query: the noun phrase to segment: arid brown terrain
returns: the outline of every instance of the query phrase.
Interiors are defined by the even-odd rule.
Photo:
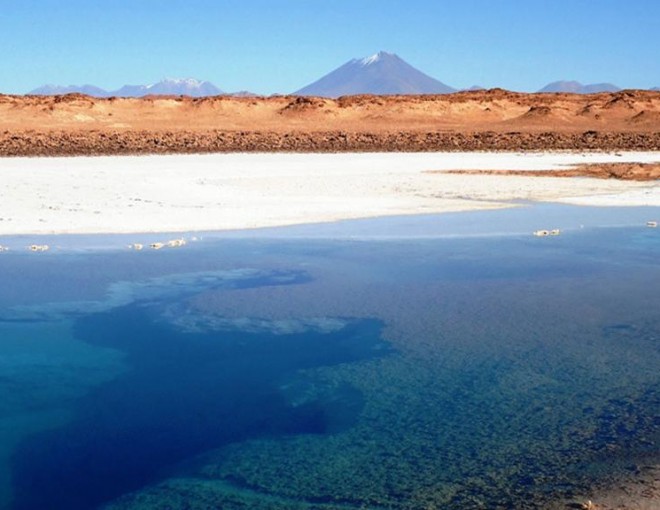
[[[262,98],[221,96],[202,98],[160,96],[141,98],[94,98],[78,94],[59,96],[0,96],[0,156],[46,155],[278,151],[303,152],[370,151],[501,150],[573,149],[578,150],[660,150],[660,91],[626,91],[585,95],[571,94],[526,94],[494,89],[443,95],[413,96],[353,96],[336,99],[284,96]]]
[[[570,169],[529,171],[525,170],[485,170],[481,169],[473,170],[451,170],[445,172],[455,174],[480,175],[509,175],[539,177],[587,177],[605,179],[614,179],[636,181],[654,181],[660,179],[660,164],[626,163],[612,163],[608,164],[589,164],[581,165]],[[431,171],[431,173],[435,173],[439,171]]]

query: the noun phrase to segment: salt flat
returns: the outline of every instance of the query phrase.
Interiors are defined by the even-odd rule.
[[[660,163],[660,152],[628,153],[429,153],[321,154],[237,154],[0,159],[0,235],[34,234],[164,232],[239,229],[321,222],[344,219],[513,207],[516,201],[553,201],[586,205],[615,206],[637,205],[660,206],[660,188],[657,184],[594,179],[484,175],[454,175],[427,171],[473,169],[496,170],[530,170],[557,169],[585,163],[629,162]]]

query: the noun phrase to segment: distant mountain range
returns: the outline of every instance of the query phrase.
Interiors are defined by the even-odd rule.
[[[407,95],[422,94],[445,94],[459,91],[418,70],[393,53],[381,52],[369,57],[351,60],[312,83],[295,92],[294,95],[327,97],[334,98],[345,95],[368,94],[380,95],[395,94]],[[258,95],[245,91],[225,93],[211,82],[190,79],[166,79],[152,85],[126,85],[117,90],[108,91],[92,85],[71,86],[46,85],[33,90],[28,94],[41,95],[60,95],[70,93],[80,93],[97,97],[142,97],[148,95],[184,95],[194,97],[201,97],[219,95],[228,95],[240,97],[252,97]],[[585,94],[601,92],[616,92],[621,90],[618,86],[608,83],[589,84],[584,85],[576,81],[557,81],[547,85],[537,92],[544,93],[572,93]],[[483,90],[482,86],[475,86],[461,90],[474,91]],[[660,91],[660,86],[649,90]]]
[[[72,93],[79,93],[97,97],[105,97],[109,95],[108,92],[98,87],[91,85],[85,85],[77,86],[75,85],[63,86],[48,84],[31,91],[27,94],[36,95],[62,95]]]
[[[165,79],[157,83],[149,85],[126,85],[115,91],[108,91],[92,85],[84,85],[80,86],[72,85],[68,86],[46,85],[33,90],[28,94],[39,95],[57,95],[71,93],[80,93],[98,97],[142,97],[148,95],[185,95],[193,97],[201,97],[218,95],[223,94],[222,90],[217,87],[213,84],[207,81],[201,81],[190,78],[186,79]],[[247,94],[243,91],[242,95]]]
[[[427,75],[413,67],[398,56],[394,54],[381,51],[374,55],[360,59],[353,59],[316,81],[295,92],[296,95],[330,97],[337,97],[345,95],[368,94],[442,94],[455,92],[455,89]]]
[[[584,85],[576,81],[557,81],[547,85],[538,91],[542,93],[571,93],[586,94],[602,92],[616,92],[622,89],[610,83],[606,83],[590,84]]]

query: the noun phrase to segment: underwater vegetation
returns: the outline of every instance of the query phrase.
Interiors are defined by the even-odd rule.
[[[15,440],[9,464],[11,498],[7,508],[209,509],[384,509],[543,508],[554,501],[573,499],[591,488],[659,456],[660,274],[655,237],[627,229],[613,229],[605,236],[596,232],[561,236],[552,245],[518,237],[432,240],[414,242],[276,241],[235,240],[207,246],[206,266],[184,277],[181,268],[193,263],[186,252],[177,252],[160,268],[164,276],[118,285],[103,298],[8,308],[0,327],[15,334],[22,322],[8,322],[12,317],[70,328],[69,342],[87,349],[80,356],[113,369],[106,378],[97,377],[59,402],[67,417]],[[24,401],[35,389],[12,371],[17,402]]]

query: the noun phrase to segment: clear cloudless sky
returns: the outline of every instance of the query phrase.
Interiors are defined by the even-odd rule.
[[[660,86],[660,0],[195,0],[0,0],[0,93],[24,93],[47,82],[61,85],[90,83],[111,90],[126,84],[149,84],[166,77],[192,77],[211,81],[225,91],[248,90],[262,94],[294,92],[354,57],[367,56],[381,50],[393,52],[426,73],[456,88],[478,85],[534,92],[552,80],[577,80],[584,83],[611,82],[628,89]]]

